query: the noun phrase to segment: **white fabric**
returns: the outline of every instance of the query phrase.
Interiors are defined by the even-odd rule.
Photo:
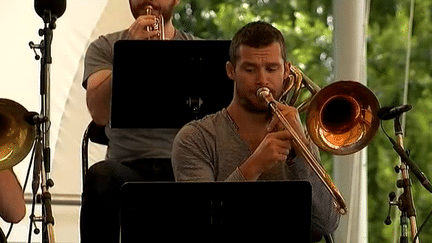
[[[128,0],[100,0],[96,1],[80,0],[67,1],[66,13],[57,20],[57,27],[54,31],[52,50],[53,63],[51,67],[51,115],[50,142],[52,162],[51,178],[55,181],[55,185],[51,190],[53,202],[68,200],[79,202],[82,187],[81,180],[81,161],[80,156],[82,135],[87,125],[91,120],[85,104],[85,90],[81,87],[83,64],[83,56],[87,47],[91,41],[102,34],[126,28],[132,23],[133,18],[130,12]],[[0,31],[2,35],[0,42],[0,97],[16,101],[31,111],[40,112],[40,61],[35,61],[33,52],[29,47],[28,43],[32,41],[36,44],[40,43],[41,39],[38,35],[38,30],[43,27],[43,21],[36,13],[34,9],[34,0],[1,0],[0,5]],[[79,242],[79,206],[65,206],[53,205],[54,216],[55,220],[54,233],[57,242]],[[15,226],[12,235],[7,242],[27,242],[29,224],[30,204],[27,208],[27,215],[23,221]],[[20,181],[24,183],[26,172],[29,165],[29,156],[14,168]],[[104,147],[91,147],[90,161],[97,161],[104,158]],[[7,232],[8,225],[1,221],[0,227]],[[33,242],[41,242],[41,237],[33,235]],[[40,216],[40,205],[36,205],[36,216]],[[27,193],[31,192],[28,185]]]
[[[366,4],[365,0],[334,0],[333,5],[335,23],[334,36],[334,49],[335,69],[334,73],[335,77],[335,81],[342,80],[354,80],[366,85],[366,68],[365,27]],[[336,184],[346,201],[348,209],[348,213],[341,217],[340,224],[334,235],[335,242],[347,242],[358,243],[367,242],[368,238],[367,217],[367,170],[366,149],[356,153],[345,156],[334,156],[333,178]]]

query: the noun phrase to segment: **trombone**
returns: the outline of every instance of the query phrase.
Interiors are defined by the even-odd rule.
[[[17,102],[7,99],[0,99],[0,171],[12,168],[14,166],[24,159],[30,151],[33,146],[36,133],[35,127],[26,121],[31,113],[25,108]]]
[[[350,81],[338,81],[321,89],[314,83],[295,66],[291,66],[291,70],[292,74],[284,92],[279,101],[292,106],[296,103],[302,87],[306,87],[312,94],[312,98],[303,102],[296,108],[300,111],[306,111],[306,127],[311,140],[321,149],[327,152],[338,155],[345,155],[357,152],[364,148],[370,141],[376,133],[379,127],[379,121],[377,116],[377,112],[379,108],[379,103],[375,95],[366,87],[358,82]],[[343,215],[348,211],[344,198],[323,167],[289,123],[277,106],[276,101],[267,87],[263,87],[257,90],[257,96],[265,100],[267,104],[280,121],[293,137],[293,144],[307,163],[326,187],[334,199],[334,204],[339,213]]]
[[[34,165],[32,189],[33,189],[33,205],[34,205],[39,184],[42,176],[42,182],[41,184],[43,193],[42,198],[44,206],[43,217],[34,217],[34,206],[31,217],[31,223],[38,221],[45,221],[47,229],[44,233],[43,240],[46,235],[48,242],[55,242],[53,230],[54,219],[52,215],[51,204],[51,195],[47,190],[47,186],[45,173],[46,173],[43,163],[43,151],[42,153],[43,144],[40,126],[45,123],[49,122],[48,118],[37,114],[36,112],[29,112],[25,107],[14,101],[7,99],[0,99],[0,171],[10,169],[22,161],[34,146]]]

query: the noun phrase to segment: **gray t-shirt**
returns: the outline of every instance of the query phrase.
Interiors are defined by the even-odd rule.
[[[184,126],[177,135],[174,141],[172,162],[176,181],[245,181],[237,168],[252,154],[246,142],[242,140],[235,124],[225,109],[214,114],[209,115],[198,121],[193,121]],[[259,180],[306,180],[310,182],[312,186],[312,190],[311,227],[321,233],[326,234],[332,233],[338,226],[339,215],[333,206],[332,197],[323,184],[300,156],[296,156],[285,163],[280,163],[271,170],[261,175]],[[312,150],[315,156],[319,156],[316,146],[312,146]]]
[[[109,143],[106,157],[109,159],[117,159],[122,160],[126,159],[149,158],[171,158],[172,142],[179,129],[115,129],[108,125],[105,129],[106,134],[109,139]],[[128,39],[128,30],[121,31],[101,36],[96,40],[91,43],[86,53],[85,59],[83,83],[83,87],[87,88],[87,79],[96,72],[103,70],[113,70],[114,46],[115,42],[119,40],[124,40]],[[177,30],[173,40],[198,40],[199,38],[185,32]]]

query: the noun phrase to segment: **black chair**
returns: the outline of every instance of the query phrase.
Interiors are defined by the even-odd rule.
[[[330,243],[334,243],[333,238],[331,234],[326,235],[322,235],[322,234],[316,232],[312,232],[311,235],[311,242],[317,243],[320,242]]]
[[[104,145],[108,145],[108,138],[105,133],[105,126],[96,124],[94,121],[91,121],[87,127],[84,133],[82,141],[82,149],[81,153],[82,161],[82,176],[83,184],[84,186],[85,176],[88,170],[89,165],[88,164],[89,141],[99,144]]]
[[[334,242],[333,238],[331,234],[327,235],[325,235],[324,238],[326,243],[334,243]]]
[[[7,239],[4,233],[0,227],[0,243],[7,243]]]

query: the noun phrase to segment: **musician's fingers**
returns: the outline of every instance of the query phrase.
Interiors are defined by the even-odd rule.
[[[284,129],[279,131],[274,131],[272,134],[272,136],[277,140],[281,142],[277,143],[279,146],[286,147],[289,145],[289,142],[287,146],[281,146],[286,143],[287,140],[291,140],[292,138],[292,136],[288,130]]]
[[[287,159],[291,151],[291,143],[282,141],[281,142],[275,150],[276,154],[276,161],[281,162],[285,162]]]
[[[275,116],[273,116],[271,120],[267,126],[267,130],[268,132],[272,132],[276,131],[277,124],[279,121],[279,119]]]
[[[160,34],[159,31],[150,31],[148,30],[150,26],[154,25],[155,21],[156,21],[155,16],[149,15],[142,15],[135,20],[130,27],[128,31],[129,31],[129,35],[131,39],[136,39],[134,40],[141,39],[149,39],[157,36]]]

